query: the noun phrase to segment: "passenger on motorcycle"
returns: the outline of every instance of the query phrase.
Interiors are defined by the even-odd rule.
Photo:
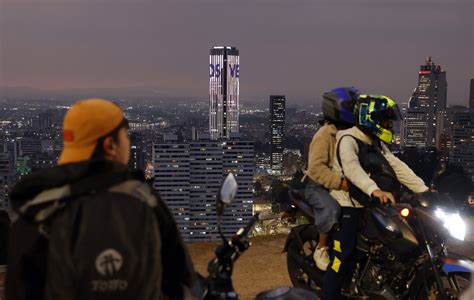
[[[336,151],[334,164],[334,169],[349,180],[349,191],[331,189],[331,194],[338,202],[342,208],[342,216],[340,220],[338,229],[333,234],[333,249],[330,263],[324,278],[323,291],[323,299],[339,299],[342,283],[350,281],[352,270],[351,259],[356,243],[358,220],[362,208],[370,204],[372,199],[376,199],[382,204],[395,203],[395,197],[400,191],[402,185],[416,193],[421,193],[429,190],[422,180],[404,163],[392,154],[386,145],[393,141],[392,122],[400,119],[400,114],[397,104],[388,96],[360,95],[359,100],[356,106],[357,125],[349,129],[340,131],[336,134]]]
[[[314,259],[318,268],[325,271],[330,261],[328,249],[328,237],[331,230],[338,221],[341,209],[336,200],[329,194],[329,190],[343,190],[348,191],[348,182],[340,172],[335,172],[332,167],[334,152],[335,154],[336,136],[337,131],[349,128],[355,124],[354,109],[355,104],[358,98],[358,90],[352,87],[339,87],[323,94],[322,106],[323,118],[320,122],[322,126],[315,134],[310,145],[308,164],[305,178],[307,182],[305,189],[305,197],[313,209],[315,217],[315,227],[320,232],[319,241],[314,255]]]

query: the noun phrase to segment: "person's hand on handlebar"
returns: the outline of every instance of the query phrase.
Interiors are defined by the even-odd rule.
[[[377,198],[381,205],[382,204],[389,204],[393,205],[396,204],[395,198],[394,197],[392,193],[383,191],[381,190],[375,190],[372,194],[371,196],[374,198]]]

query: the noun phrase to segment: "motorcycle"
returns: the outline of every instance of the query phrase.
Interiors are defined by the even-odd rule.
[[[215,252],[216,256],[208,264],[208,271],[209,275],[205,278],[201,278],[203,290],[201,299],[208,300],[238,300],[238,295],[234,289],[232,281],[233,266],[237,260],[251,245],[248,236],[255,223],[259,217],[258,213],[252,217],[244,228],[240,228],[234,236],[230,239],[226,238],[222,232],[221,227],[221,219],[226,205],[231,203],[237,191],[237,183],[234,176],[230,173],[224,181],[217,197],[216,205],[217,215],[218,231],[223,243],[216,247]],[[300,288],[280,287],[274,289],[262,292],[257,295],[256,300],[317,300],[316,293]]]
[[[474,267],[474,263],[467,259],[449,254],[446,244],[448,238],[463,240],[466,232],[465,224],[459,214],[446,204],[446,199],[427,194],[423,196],[406,194],[404,198],[399,200],[400,204],[393,206],[374,205],[365,209],[360,219],[354,265],[351,279],[344,283],[341,293],[350,299],[456,299],[468,288]],[[305,200],[304,191],[289,189],[291,204],[289,215],[293,217],[302,216],[307,219],[308,223],[294,227],[291,231],[283,248],[287,255],[287,266],[290,279],[295,287],[300,287],[320,292],[323,283],[324,271],[317,269],[313,256],[319,237],[314,225],[314,216],[312,208]]]

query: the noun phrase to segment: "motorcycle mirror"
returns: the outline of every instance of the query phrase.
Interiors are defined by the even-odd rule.
[[[220,200],[226,204],[230,204],[234,197],[235,197],[237,190],[238,187],[237,182],[233,174],[229,173],[225,179],[222,185],[220,192]]]
[[[219,194],[217,198],[217,215],[220,217],[223,213],[225,204],[230,204],[234,197],[235,197],[237,190],[238,187],[237,182],[233,174],[229,173],[225,179],[221,187]]]

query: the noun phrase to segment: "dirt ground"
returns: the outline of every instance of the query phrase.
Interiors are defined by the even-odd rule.
[[[282,251],[287,235],[283,235],[256,237],[251,239],[252,245],[239,259],[236,264],[234,269],[233,280],[234,288],[239,295],[239,299],[246,300],[254,299],[259,292],[280,286],[291,286],[286,267],[286,253],[282,253]],[[197,271],[204,275],[207,274],[207,264],[214,256],[214,250],[218,243],[210,242],[203,243],[187,244]]]
[[[287,272],[286,263],[286,253],[281,253],[287,236],[285,233],[273,236],[264,236],[251,238],[252,246],[240,257],[235,266],[233,277],[234,288],[242,300],[249,300],[254,299],[259,292],[281,286],[292,286]],[[201,243],[187,244],[197,271],[204,275],[207,275],[207,264],[214,256],[215,247],[220,243],[214,242]],[[454,240],[448,240],[448,248],[451,252],[474,260],[474,218],[467,219],[467,233],[466,240],[462,242]]]

